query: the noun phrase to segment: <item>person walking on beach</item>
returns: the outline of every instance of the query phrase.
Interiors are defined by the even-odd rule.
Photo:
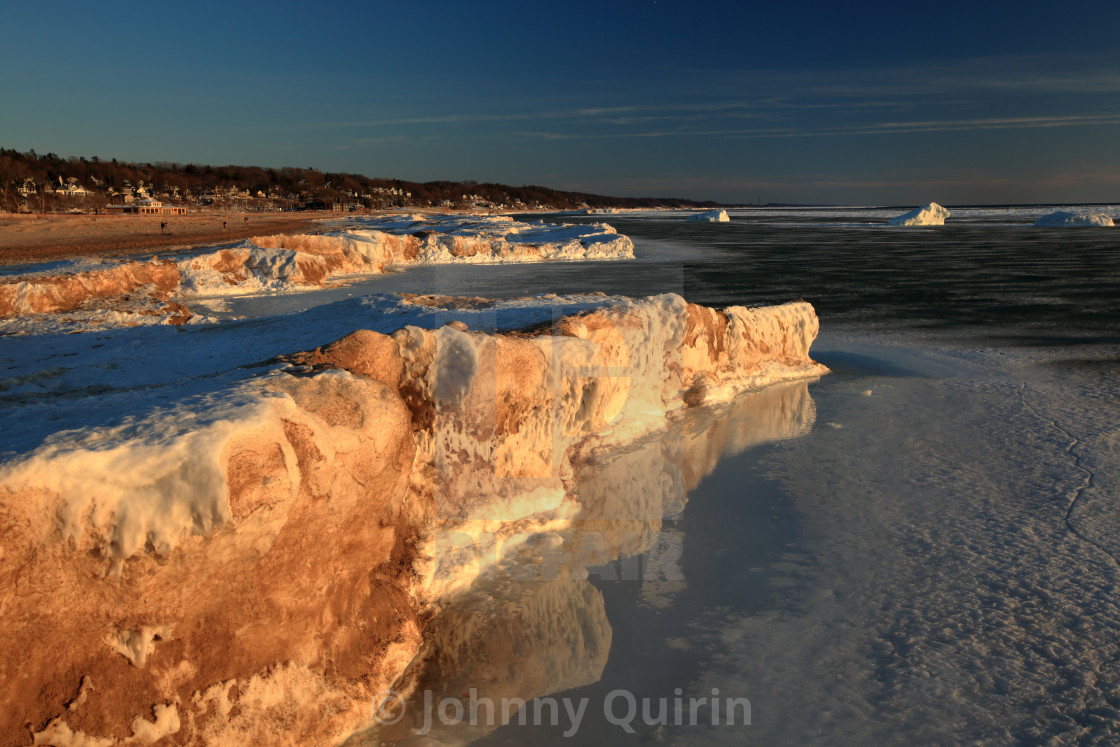
[[[167,224],[166,223],[165,221],[161,221],[160,226],[161,234],[163,234]]]

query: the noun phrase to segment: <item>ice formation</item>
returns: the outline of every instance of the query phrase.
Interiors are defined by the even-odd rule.
[[[888,225],[895,226],[927,226],[944,225],[945,220],[950,216],[950,211],[935,203],[929,203],[923,207],[915,209],[888,221]]]
[[[1085,213],[1064,211],[1057,211],[1038,218],[1033,225],[1037,227],[1114,227],[1114,220],[1104,213],[1094,212]]]
[[[173,261],[153,259],[147,262],[129,262],[105,268],[91,268],[69,273],[44,275],[35,273],[0,283],[0,319],[36,314],[76,310],[90,303],[113,299],[113,310],[105,312],[133,319],[138,323],[162,321],[172,324],[182,324],[192,316],[184,307],[169,300],[170,295],[179,285],[179,269]],[[138,298],[131,298],[129,294],[138,294]]]
[[[397,216],[353,221],[355,227],[313,235],[280,235],[256,237],[237,246],[176,260],[129,261],[107,267],[80,268],[73,272],[17,276],[0,283],[0,320],[45,313],[89,311],[106,326],[117,324],[186,323],[197,316],[184,305],[199,297],[283,292],[318,287],[339,276],[380,273],[416,264],[505,263],[634,259],[632,241],[607,224],[575,225],[516,222],[505,216]],[[4,331],[21,331],[9,323]]]
[[[561,215],[610,215],[621,214],[627,211],[621,208],[609,208],[586,208],[575,210],[562,210],[557,213]]]
[[[214,334],[182,333],[164,359],[195,359],[200,381],[179,391],[178,399],[102,424],[60,430],[0,463],[0,592],[7,634],[0,646],[0,733],[15,733],[29,723],[44,739],[136,741],[168,735],[176,742],[331,744],[369,723],[373,695],[395,684],[419,650],[431,606],[461,597],[497,561],[455,552],[486,536],[514,548],[527,533],[564,529],[596,493],[578,494],[580,466],[628,446],[702,404],[728,403],[741,391],[826,372],[808,357],[818,322],[809,304],[715,311],[667,294],[642,300],[600,297],[566,302],[574,310],[553,321],[557,298],[508,302],[430,297],[377,301],[370,319],[384,331],[356,331],[328,344],[286,354],[262,327],[231,356],[237,374],[206,373],[206,357],[179,348],[193,340],[216,352]],[[587,631],[589,668],[607,641],[580,611],[595,607],[586,589],[561,585],[541,609],[540,625],[556,603],[570,606],[572,628]],[[498,306],[523,329],[509,333],[476,331],[468,327]],[[134,375],[136,397],[168,374],[164,365]],[[73,406],[49,401],[47,422],[66,423]],[[591,675],[574,670],[556,675],[573,687]],[[111,371],[88,365],[84,386]],[[292,319],[281,345],[303,337]],[[343,326],[335,311],[307,316]],[[9,391],[32,384],[23,378],[4,382]],[[364,301],[338,307],[361,312]]]
[[[690,215],[686,217],[686,221],[691,222],[706,222],[717,223],[730,222],[730,218],[725,210],[719,209]]]

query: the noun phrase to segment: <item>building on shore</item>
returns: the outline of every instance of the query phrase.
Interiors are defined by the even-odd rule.
[[[127,204],[119,205],[109,205],[105,207],[106,212],[110,214],[170,215],[185,215],[186,207],[165,205],[154,199],[141,199]]]

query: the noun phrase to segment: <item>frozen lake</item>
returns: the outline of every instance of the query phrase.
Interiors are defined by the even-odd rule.
[[[1116,501],[1120,477],[1120,243],[1112,229],[1039,229],[1030,224],[1051,208],[954,209],[948,226],[892,229],[882,224],[902,210],[732,210],[730,224],[686,223],[683,214],[659,213],[561,218],[610,223],[635,241],[635,261],[420,267],[304,293],[217,297],[208,304],[221,323],[3,337],[2,357],[9,373],[0,397],[1,453],[24,453],[69,428],[117,428],[186,398],[240,408],[235,388],[279,352],[311,349],[363,327],[388,331],[408,323],[439,328],[451,312],[361,296],[402,292],[510,298],[553,293],[643,296],[670,292],[707,306],[775,304],[802,298],[816,307],[822,331],[811,353],[833,373],[744,395],[728,406],[692,409],[663,432],[578,468],[571,485],[582,509],[569,526],[494,547],[494,568],[431,621],[423,655],[406,679],[416,686],[399,722],[353,738],[350,743],[607,744],[627,739],[687,744],[1114,743],[1120,739],[1120,513]],[[503,317],[500,305],[471,313],[471,330],[547,321],[564,312],[558,299]],[[566,300],[571,310],[600,302],[585,296]]]
[[[684,744],[1115,743],[1120,727],[1119,507],[1120,429],[1117,370],[1120,365],[1120,247],[1112,231],[1030,229],[1036,211],[955,211],[962,224],[923,229],[890,229],[874,224],[894,213],[807,211],[732,212],[732,224],[686,224],[678,216],[604,217],[635,240],[638,263],[518,268],[509,286],[503,273],[457,280],[439,292],[512,295],[583,290],[636,294],[673,291],[704,305],[758,304],[805,298],[817,308],[823,330],[813,355],[834,370],[825,379],[739,400],[731,411],[699,416],[610,464],[589,468],[581,485],[608,505],[578,519],[572,534],[542,543],[568,549],[556,563],[546,551],[509,564],[448,617],[444,636],[433,637],[434,663],[420,676],[433,723],[425,734],[421,695],[408,704],[410,718],[379,738],[506,744],[616,741],[624,738]],[[491,729],[440,725],[439,703],[470,709],[470,687],[477,698],[527,700],[527,723]],[[728,725],[728,698],[750,700],[750,725]],[[436,291],[440,272],[399,278]],[[712,700],[724,705],[719,724],[713,724]],[[690,699],[706,698],[690,717]]]

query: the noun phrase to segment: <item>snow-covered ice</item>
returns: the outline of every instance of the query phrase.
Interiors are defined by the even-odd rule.
[[[325,744],[366,723],[372,696],[392,683],[419,651],[421,622],[427,605],[457,598],[493,565],[488,560],[456,563],[444,540],[489,537],[513,549],[530,533],[564,530],[578,512],[576,467],[667,428],[685,411],[728,404],[739,392],[826,373],[808,354],[818,328],[813,308],[804,302],[773,307],[709,310],[670,294],[639,299],[592,295],[495,301],[481,298],[383,295],[343,301],[289,315],[190,327],[138,327],[77,334],[31,334],[4,340],[1,425],[7,435],[0,471],[0,528],[9,539],[0,558],[0,578],[21,580],[0,588],[9,637],[0,649],[0,666],[23,666],[41,678],[2,686],[0,700],[47,716],[39,694],[67,690],[63,672],[46,663],[28,665],[28,650],[58,662],[82,658],[92,676],[91,707],[121,728],[145,713],[174,711],[174,731],[216,743],[245,734],[276,738],[280,727]],[[283,728],[268,717],[268,702],[336,702],[329,717],[313,708]],[[361,665],[351,674],[322,666],[337,650]],[[236,713],[212,705],[227,702],[233,682],[240,694]],[[59,717],[44,733],[63,734],[72,722]],[[585,681],[590,661],[572,671],[572,682]],[[152,691],[142,703],[127,693]],[[379,619],[374,637],[361,631]]]
[[[729,222],[730,220],[726,210],[719,209],[690,215],[686,217],[686,221],[691,222],[697,222],[720,223]]]
[[[163,323],[178,324],[208,320],[189,308],[193,300],[229,296],[301,292],[365,275],[390,272],[418,265],[495,264],[633,259],[633,243],[607,224],[575,225],[518,222],[504,216],[426,216],[392,216],[348,221],[350,227],[311,235],[260,236],[233,246],[186,257],[80,265],[57,272],[32,271],[3,277],[0,287],[0,331],[10,334],[34,331],[26,317],[45,314],[75,313],[65,318],[75,328]]]
[[[1058,211],[1039,217],[1033,224],[1038,227],[1113,227],[1114,223],[1113,218],[1104,213],[1096,212],[1083,212]]]
[[[888,225],[895,226],[930,226],[943,225],[946,218],[950,217],[949,211],[936,203],[930,203],[924,206],[905,213],[888,221]]]

